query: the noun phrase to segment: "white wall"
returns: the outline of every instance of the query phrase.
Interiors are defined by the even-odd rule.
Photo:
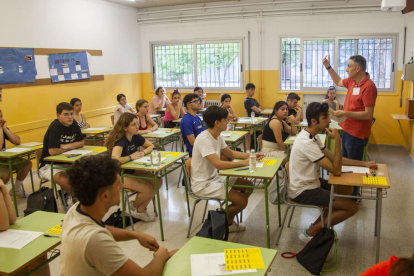
[[[139,33],[139,27],[136,22],[136,9],[99,0],[0,0],[0,47],[56,48],[71,49],[90,49],[103,50],[103,57],[93,57],[90,69],[92,75],[124,74],[141,72]],[[35,56],[38,73],[37,78],[50,78],[48,71],[48,61],[47,56]]]

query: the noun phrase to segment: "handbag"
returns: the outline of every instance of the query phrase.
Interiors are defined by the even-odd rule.
[[[336,235],[335,231],[329,228],[323,227],[318,231],[315,235],[305,246],[301,251],[297,253],[287,252],[282,253],[282,258],[291,258],[296,257],[299,263],[308,270],[311,274],[316,275],[321,275],[323,272],[334,271],[338,268],[337,253],[337,240],[335,240]],[[334,258],[336,258],[336,268],[329,270],[322,270],[323,266],[330,251],[335,241],[334,253],[332,259],[328,261],[330,261]]]
[[[47,187],[42,187],[42,188],[35,192],[29,195],[27,199],[27,207],[24,211],[25,216],[29,215],[34,212],[39,211],[53,212],[57,213],[57,206],[55,198],[52,189],[51,189]]]
[[[220,208],[216,210],[208,210],[208,217],[205,221],[200,231],[195,235],[201,237],[219,240],[227,241],[228,239],[229,231],[227,219],[227,215],[225,209]]]

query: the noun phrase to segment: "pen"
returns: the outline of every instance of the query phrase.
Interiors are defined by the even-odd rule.
[[[368,177],[368,173],[366,173],[366,177]]]
[[[233,171],[238,171],[247,170],[250,168],[242,168],[238,169],[236,169]]]
[[[344,171],[346,172],[341,172],[344,173],[353,173],[353,171]]]
[[[60,238],[62,237],[59,236],[51,235],[45,234],[42,236],[47,237]]]

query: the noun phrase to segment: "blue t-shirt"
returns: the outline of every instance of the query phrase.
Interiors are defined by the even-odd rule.
[[[129,140],[124,136],[119,140],[116,142],[114,146],[119,146],[123,148],[122,152],[121,157],[124,157],[132,154],[137,151],[139,151],[139,147],[144,145],[145,141],[145,138],[138,134],[134,135],[133,134],[131,141],[127,141]]]
[[[192,152],[193,147],[189,142],[187,138],[187,135],[194,134],[195,138],[204,130],[203,128],[201,119],[197,116],[193,116],[188,111],[183,117],[180,123],[181,134],[182,134],[185,144],[186,144],[187,152]]]

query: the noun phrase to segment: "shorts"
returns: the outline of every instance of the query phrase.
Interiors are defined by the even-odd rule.
[[[22,158],[15,159],[22,162],[15,165],[12,165],[12,169],[13,171],[15,170],[17,175],[18,175],[23,172],[26,167],[26,166],[31,162],[26,159]],[[2,179],[7,175],[9,174],[9,166],[4,165],[0,165],[0,178]],[[0,159],[2,160],[0,161],[5,163],[9,161],[6,159]]]
[[[317,188],[309,190],[306,190],[299,194],[296,198],[292,199],[295,202],[300,204],[313,205],[318,206],[329,207],[330,194],[331,186],[333,185],[328,184],[328,181],[324,179],[320,178],[319,179],[321,183],[321,186]]]
[[[38,170],[41,178],[50,181],[51,179],[51,166],[50,164],[46,164]],[[67,170],[61,169],[53,169],[53,176],[60,172],[64,172]],[[56,166],[68,168],[71,165],[69,164],[53,164]]]
[[[225,200],[226,192],[225,188],[226,186],[226,177],[223,177],[219,176],[214,179],[208,183],[204,185],[200,185],[197,187],[192,188],[192,190],[195,195],[200,197],[215,198],[222,200]],[[229,180],[229,184],[234,184],[238,178],[239,177],[230,177]],[[227,188],[230,192],[231,187]]]

